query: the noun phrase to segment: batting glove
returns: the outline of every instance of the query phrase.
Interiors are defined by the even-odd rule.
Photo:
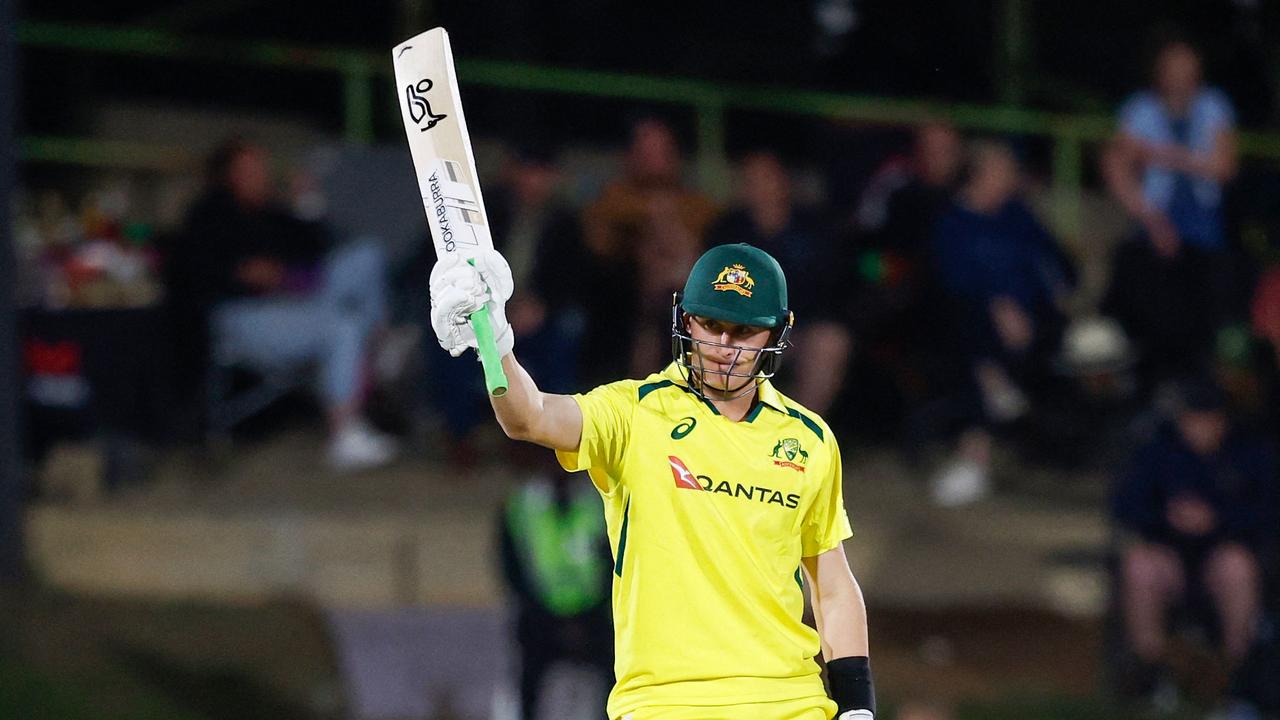
[[[447,256],[437,261],[430,277],[431,323],[440,345],[454,357],[458,357],[468,349],[478,347],[474,331],[467,318],[483,306],[487,306],[499,356],[508,354],[513,350],[514,336],[505,316],[505,303],[511,296],[513,289],[512,274],[504,257],[496,251],[488,250],[474,258],[475,266],[456,256]]]

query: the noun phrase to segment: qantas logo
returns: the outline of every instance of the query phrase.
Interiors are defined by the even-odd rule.
[[[680,459],[674,456],[669,456],[669,462],[676,486],[684,489],[699,490],[703,490],[702,486],[695,475],[688,469]]]
[[[735,498],[764,503],[774,504],[791,509],[797,508],[800,497],[795,493],[784,494],[771,488],[757,485],[746,485],[724,481],[716,481],[707,475],[697,475],[690,471],[681,459],[673,455],[667,457],[676,487],[682,489],[725,494]]]

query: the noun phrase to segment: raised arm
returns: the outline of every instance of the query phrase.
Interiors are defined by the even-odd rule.
[[[432,326],[442,347],[456,357],[476,346],[475,334],[466,318],[483,305],[489,309],[493,332],[509,386],[507,392],[500,397],[490,397],[498,422],[509,437],[534,443],[553,449],[570,451],[578,449],[582,428],[582,413],[575,400],[568,396],[543,393],[513,355],[514,336],[505,314],[505,303],[511,296],[513,290],[510,270],[504,258],[497,252],[491,250],[476,257],[474,267],[451,257],[441,260],[433,267],[430,281]]]
[[[573,451],[578,448],[581,436],[583,417],[577,402],[569,396],[541,392],[531,377],[511,353],[503,356],[503,367],[510,383],[506,395],[490,398],[497,420],[507,436],[513,439],[528,441],[555,450]]]

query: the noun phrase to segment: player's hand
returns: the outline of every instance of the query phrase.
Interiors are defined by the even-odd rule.
[[[514,342],[514,336],[505,316],[505,304],[512,294],[513,282],[510,269],[505,259],[498,252],[490,250],[476,256],[474,266],[455,256],[448,256],[438,261],[432,269],[430,280],[431,320],[433,328],[442,347],[456,358],[468,349],[477,347],[474,331],[468,321],[469,316],[484,306],[489,309],[492,328],[500,357],[511,352]]]
[[[837,720],[874,720],[874,714],[872,711],[865,709],[847,711],[839,715]]]

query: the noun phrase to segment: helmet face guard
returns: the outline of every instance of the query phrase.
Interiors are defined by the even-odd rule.
[[[673,295],[671,336],[673,361],[680,370],[690,389],[706,400],[704,384],[707,372],[701,351],[703,346],[733,350],[732,364],[736,366],[743,353],[757,353],[750,373],[713,370],[710,374],[743,381],[736,387],[727,387],[721,391],[729,396],[715,399],[734,399],[747,395],[761,382],[774,376],[780,367],[783,351],[790,347],[790,334],[795,316],[789,311],[783,311],[784,317],[771,330],[767,345],[761,348],[745,347],[693,338],[687,327],[686,313],[681,303],[681,292]]]

